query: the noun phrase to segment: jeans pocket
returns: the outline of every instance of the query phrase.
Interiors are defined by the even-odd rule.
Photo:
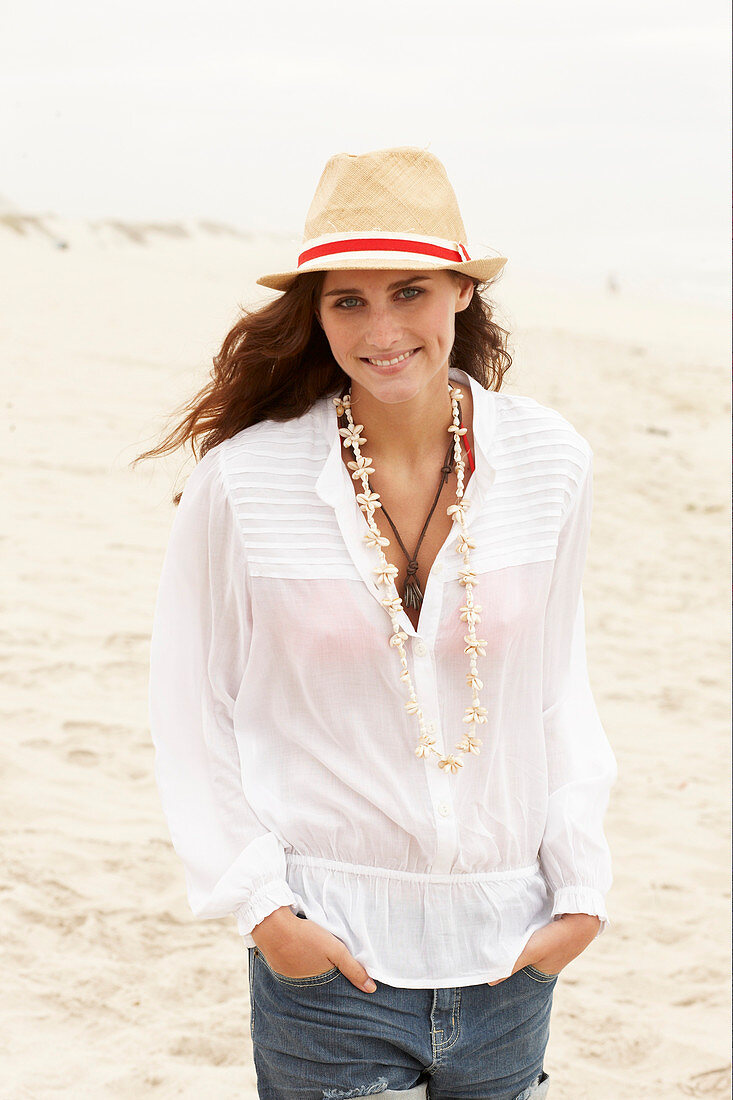
[[[253,948],[255,956],[263,961],[269,972],[280,984],[293,988],[305,988],[310,986],[327,984],[340,974],[339,968],[335,966],[324,972],[312,976],[296,977],[281,974],[275,971],[267,961],[264,955],[258,948]]]
[[[522,970],[529,977],[535,981],[542,983],[548,983],[554,981],[558,978],[559,974],[549,974],[529,964],[522,968]]]

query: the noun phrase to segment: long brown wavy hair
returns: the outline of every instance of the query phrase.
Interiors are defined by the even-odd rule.
[[[319,398],[335,393],[350,381],[333,357],[326,337],[315,316],[325,272],[303,273],[278,298],[256,310],[246,311],[227,334],[214,360],[209,382],[172,415],[181,418],[155,447],[138,455],[130,465],[175,451],[189,443],[197,461],[214,445],[263,420],[287,421],[305,414]],[[475,290],[468,307],[455,315],[455,338],[449,365],[467,372],[486,389],[498,390],[513,360],[506,347],[508,332],[493,321],[493,306],[484,293],[497,279],[484,283],[472,278]],[[182,495],[180,491],[172,497],[177,506]]]

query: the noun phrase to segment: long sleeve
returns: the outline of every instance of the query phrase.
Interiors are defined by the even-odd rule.
[[[245,798],[233,718],[234,707],[248,659],[251,636],[251,611],[247,565],[242,541],[225,487],[220,445],[207,453],[190,474],[172,525],[157,596],[151,644],[150,677],[150,720],[155,753],[155,774],[173,845],[184,866],[189,903],[196,918],[217,918],[233,913],[248,946],[254,945],[250,930],[279,906],[294,904],[295,898],[286,881],[284,847],[277,837],[263,827]]]
[[[586,464],[562,524],[546,609],[543,658],[543,718],[549,778],[548,814],[540,851],[540,864],[553,897],[553,918],[564,913],[587,913],[601,918],[600,934],[608,923],[605,896],[612,882],[610,853],[602,827],[611,787],[617,775],[616,761],[598,715],[589,680],[586,656],[582,581],[590,532],[592,505],[592,452],[587,444]]]

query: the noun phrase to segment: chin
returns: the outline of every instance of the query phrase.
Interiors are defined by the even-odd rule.
[[[408,368],[390,376],[380,376],[367,372],[363,374],[359,370],[350,376],[353,383],[368,393],[376,400],[389,405],[408,402],[424,391],[440,385],[444,380],[447,388],[448,378],[447,366],[445,369],[439,368],[430,373],[415,373]]]

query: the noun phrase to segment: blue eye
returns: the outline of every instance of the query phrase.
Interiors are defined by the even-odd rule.
[[[397,293],[403,301],[412,301],[424,293],[424,289],[417,287],[405,287],[400,289]],[[345,297],[336,301],[335,308],[346,311],[350,311],[357,307],[361,304],[361,299],[354,297]]]

